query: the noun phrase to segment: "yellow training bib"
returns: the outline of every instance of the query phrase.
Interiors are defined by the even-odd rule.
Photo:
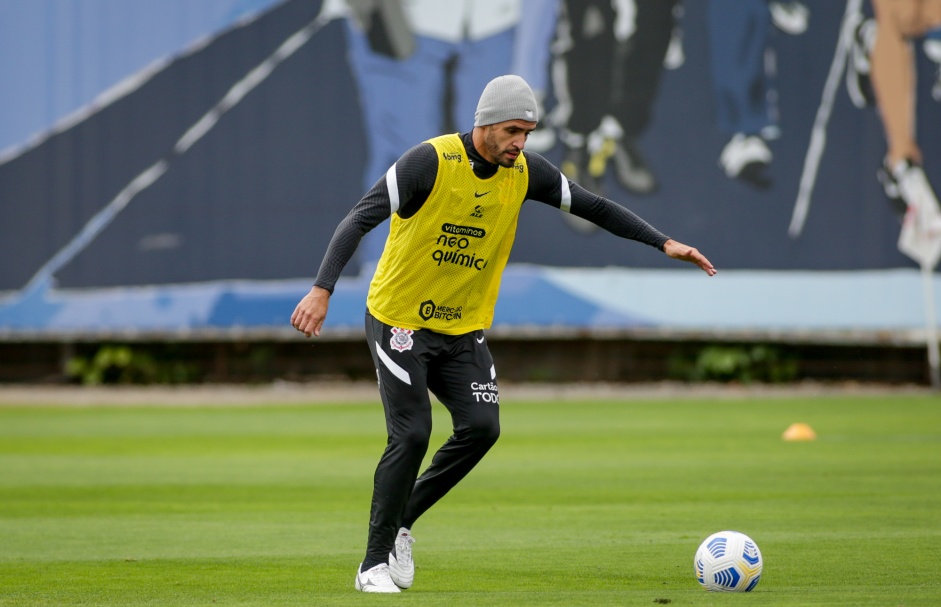
[[[427,200],[418,212],[408,219],[392,214],[389,235],[369,289],[367,306],[371,314],[386,324],[407,329],[427,329],[446,334],[461,334],[490,327],[503,273],[514,240],[519,212],[528,188],[528,172],[524,155],[520,154],[512,168],[500,167],[493,177],[481,180],[474,174],[460,136],[455,134],[441,136],[428,141],[438,153],[438,168],[435,184]]]

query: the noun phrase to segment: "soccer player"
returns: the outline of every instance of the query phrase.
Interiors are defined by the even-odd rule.
[[[925,51],[934,62],[941,63],[941,0],[871,0],[876,20],[865,20],[859,15],[847,73],[847,85],[852,103],[861,108],[875,103],[878,107],[887,143],[887,153],[877,174],[887,196],[901,216],[909,206],[916,207],[923,202],[929,205],[932,216],[937,217],[938,199],[923,169],[922,150],[916,138],[917,91],[916,87],[917,65],[912,42],[923,37]],[[936,84],[936,98],[941,100],[941,84]]]
[[[365,321],[367,340],[375,364],[389,439],[376,469],[365,557],[357,573],[354,587],[365,592],[397,592],[412,585],[414,574],[411,529],[417,519],[468,474],[497,440],[499,429],[497,376],[483,330],[491,326],[502,274],[510,254],[521,204],[529,198],[591,221],[615,235],[658,248],[671,258],[693,263],[711,276],[717,270],[697,249],[668,238],[626,208],[586,190],[568,179],[541,155],[523,152],[527,136],[537,125],[537,104],[532,90],[521,77],[507,75],[489,81],[479,100],[472,132],[435,137],[408,150],[362,198],[339,225],[329,245],[312,290],[298,303],[290,322],[308,337],[320,335],[335,282],[365,233],[391,216],[390,232],[368,291]],[[453,433],[419,477],[420,466],[428,448],[432,419],[429,390],[443,403],[452,417]]]

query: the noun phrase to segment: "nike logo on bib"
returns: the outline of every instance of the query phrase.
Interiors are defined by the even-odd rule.
[[[474,194],[475,198],[479,198],[486,195],[490,193],[488,190],[487,192],[481,193],[475,192]]]

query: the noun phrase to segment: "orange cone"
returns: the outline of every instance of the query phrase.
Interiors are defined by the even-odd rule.
[[[808,425],[804,423],[794,423],[788,427],[782,435],[782,438],[787,441],[808,441],[815,440],[817,436],[814,430]]]

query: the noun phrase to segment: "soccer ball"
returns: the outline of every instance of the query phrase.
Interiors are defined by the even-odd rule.
[[[697,579],[704,588],[713,591],[748,592],[754,589],[759,582],[763,567],[763,560],[757,544],[747,535],[734,531],[721,531],[706,538],[699,547],[694,558],[694,566]]]

